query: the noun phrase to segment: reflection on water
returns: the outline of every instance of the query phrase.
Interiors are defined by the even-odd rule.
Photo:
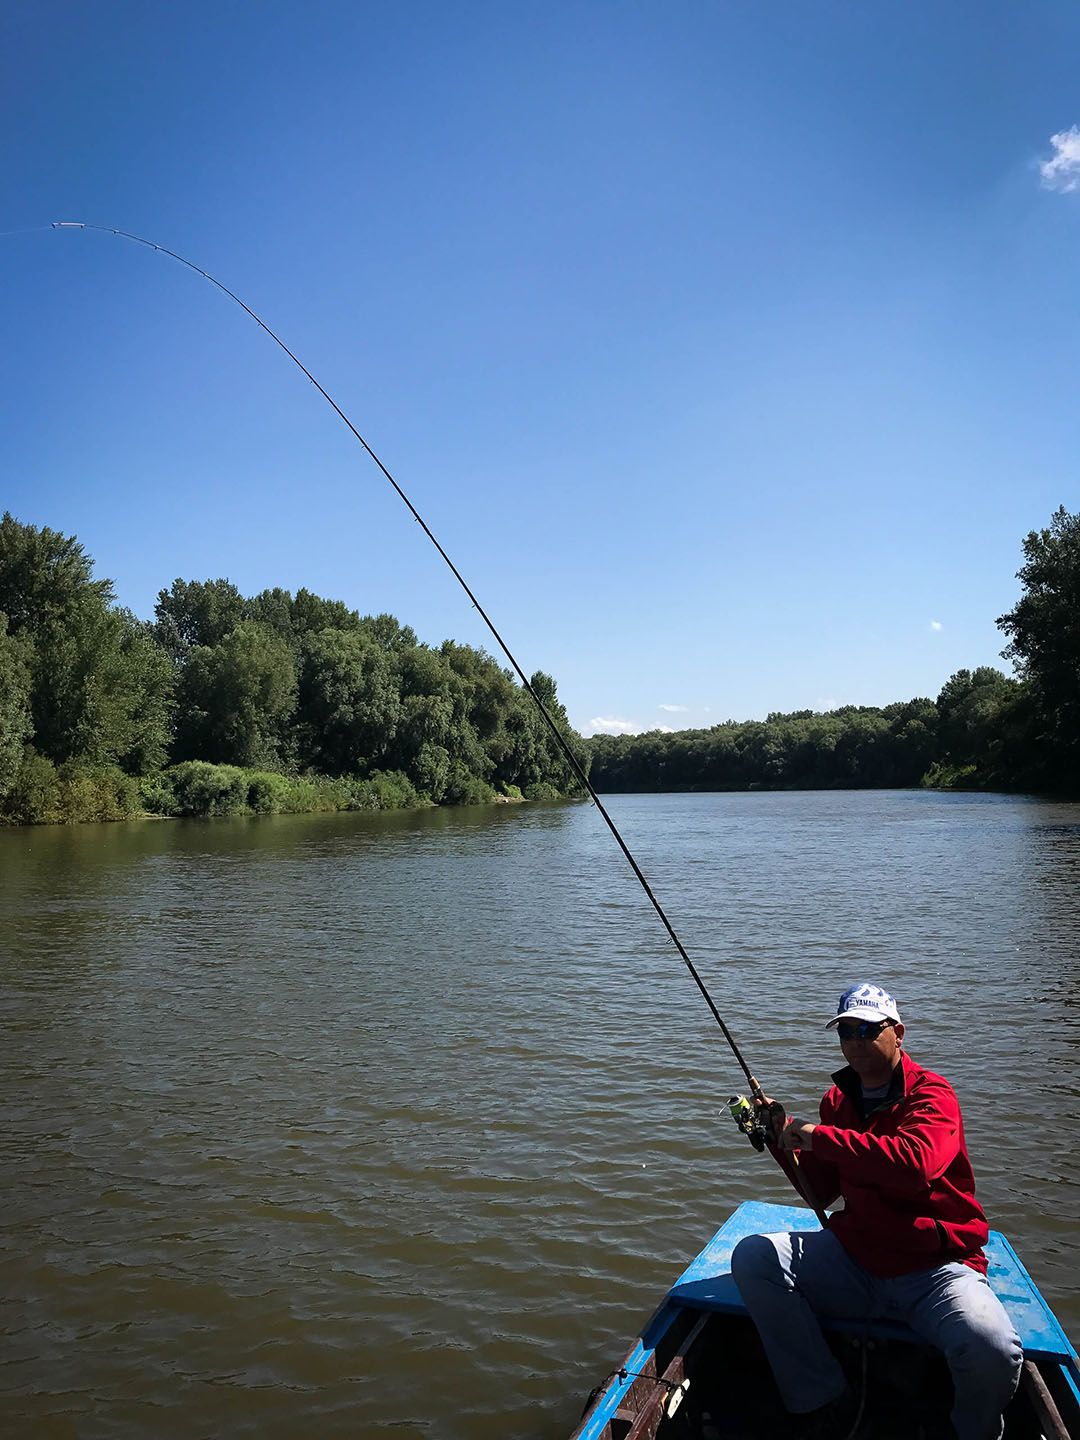
[[[369,816],[318,816],[0,832],[5,1228],[0,1245],[0,1410],[9,1433],[31,1436],[371,1435],[463,1437],[559,1436],[684,1260],[743,1197],[788,1199],[782,1175],[752,1153],[719,1111],[740,1078],[706,1010],[596,814],[587,806],[530,806]],[[811,1109],[835,1063],[835,1042],[821,1028],[845,982],[880,975],[899,994],[913,1054],[957,1085],[990,1222],[1008,1233],[1074,1335],[1080,1327],[1078,1172],[1072,1149],[1080,1103],[1070,1065],[1080,1033],[1076,982],[1080,942],[1080,807],[1012,798],[899,793],[615,797],[611,805],[757,1073],[796,1108]]]

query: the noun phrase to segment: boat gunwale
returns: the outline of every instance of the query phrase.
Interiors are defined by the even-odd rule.
[[[763,1203],[748,1200],[737,1207],[681,1273],[635,1339],[620,1367],[613,1371],[593,1396],[569,1440],[610,1440],[612,1423],[623,1402],[638,1382],[652,1380],[652,1395],[643,1402],[634,1425],[647,1408],[654,1413],[669,1392],[661,1381],[656,1351],[684,1315],[698,1317],[713,1315],[751,1320],[740,1299],[737,1304],[695,1305],[692,1299],[675,1293],[701,1258],[714,1248],[725,1231],[738,1228],[734,1223],[739,1213]],[[990,1239],[1006,1253],[1026,1286],[1029,1295],[1037,1300],[1050,1334],[1059,1342],[1057,1349],[1034,1345],[1025,1349],[1025,1359],[1035,1363],[1040,1375],[1045,1368],[1058,1372],[1071,1400],[1080,1416],[1080,1357],[1039,1288],[1007,1238],[999,1231],[990,1231]],[[922,1343],[908,1328],[884,1322],[879,1334],[902,1343]],[[797,1207],[768,1205],[769,1210],[807,1215]],[[826,1322],[825,1329],[833,1333],[844,1333],[845,1325]],[[871,1325],[870,1335],[879,1329],[876,1323]]]

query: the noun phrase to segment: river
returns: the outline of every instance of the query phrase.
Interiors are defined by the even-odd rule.
[[[778,1169],[751,1151],[721,1110],[741,1078],[705,1006],[592,806],[569,804],[0,831],[3,1165],[0,1169],[0,1432],[34,1439],[228,1436],[476,1440],[563,1436],[672,1278],[742,1198],[791,1199]],[[609,803],[759,1077],[797,1112],[811,1116],[839,1049],[822,1027],[851,978],[879,978],[898,995],[912,1055],[954,1082],[990,1224],[1007,1233],[1075,1340],[1080,1331],[1080,1082],[1080,807],[1012,797],[876,792],[613,797]]]

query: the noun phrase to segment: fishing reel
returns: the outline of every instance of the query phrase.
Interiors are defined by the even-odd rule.
[[[769,1144],[777,1144],[786,1121],[786,1115],[783,1105],[773,1100],[766,1105],[756,1105],[744,1095],[732,1096],[728,1103],[728,1110],[737,1126],[746,1136],[756,1151],[763,1152]]]

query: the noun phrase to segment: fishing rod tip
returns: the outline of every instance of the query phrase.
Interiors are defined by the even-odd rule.
[[[52,228],[86,228],[85,222],[61,221],[52,222]]]

